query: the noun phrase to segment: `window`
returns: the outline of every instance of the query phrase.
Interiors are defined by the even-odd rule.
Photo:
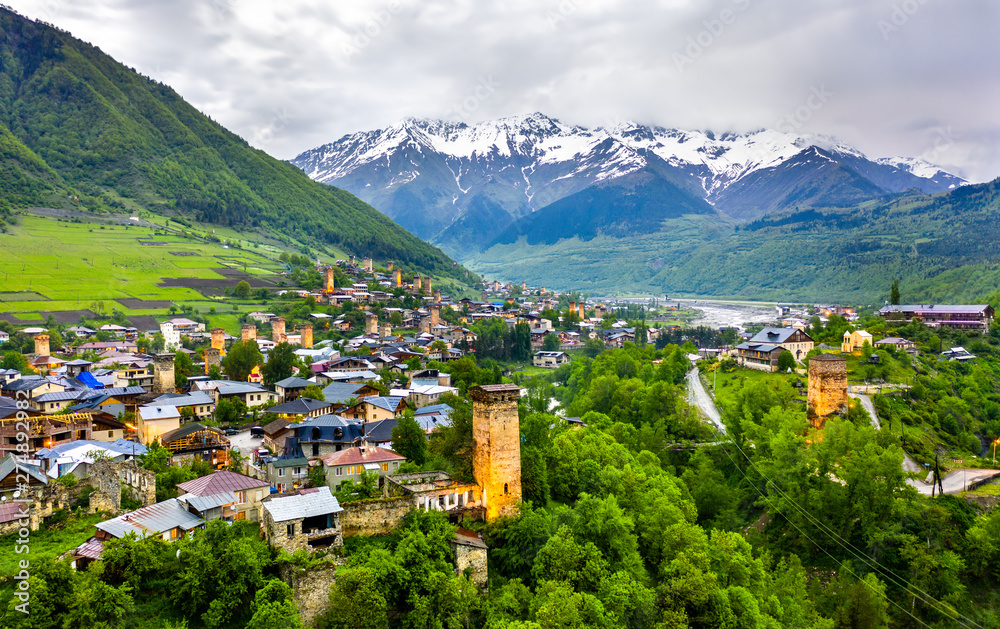
[[[235,504],[240,505],[240,504],[244,504],[246,501],[246,495],[244,491],[239,491],[241,492],[236,492],[237,500]]]
[[[341,476],[343,471],[343,468],[341,467],[337,467],[336,470],[336,476]]]
[[[382,463],[382,471],[388,471],[388,463],[386,462],[387,463]]]
[[[289,537],[293,537],[295,534],[295,525],[294,523],[292,524],[286,525],[286,535]]]
[[[285,475],[285,468],[279,468],[278,472],[278,476],[280,477],[284,477]]]
[[[109,429],[107,437],[112,438],[114,435],[114,431]]]
[[[313,443],[312,446],[312,455],[314,456],[318,456],[319,454],[319,444],[317,443]]]
[[[297,467],[295,468],[294,469],[294,475],[301,475],[301,467]]]

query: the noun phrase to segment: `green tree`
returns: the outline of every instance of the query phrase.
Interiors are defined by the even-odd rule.
[[[246,382],[252,370],[263,363],[263,357],[256,342],[252,341],[236,342],[231,346],[222,362],[223,368],[231,380],[239,382]]]
[[[288,343],[283,341],[277,344],[269,353],[267,362],[263,366],[261,371],[264,384],[269,387],[273,386],[275,382],[285,379],[293,375],[293,368],[296,363],[296,357],[294,353],[294,348]]]
[[[182,351],[178,351],[175,355],[174,367],[175,377],[175,387],[182,388],[187,384],[188,379],[195,371],[194,365],[190,355]]]
[[[224,399],[219,400],[216,406],[214,417],[217,422],[229,425],[242,423],[243,418],[246,412],[246,408],[242,401],[235,399]]]
[[[793,354],[787,350],[782,350],[778,359],[778,368],[780,372],[785,372],[790,369],[794,369],[796,363]]]
[[[235,287],[233,291],[233,296],[239,299],[246,299],[250,297],[251,291],[251,287],[249,283],[245,280],[241,280]]]
[[[392,450],[405,457],[408,461],[420,466],[426,462],[428,455],[427,436],[420,424],[414,419],[412,411],[406,410],[398,420],[392,431]]]
[[[305,387],[302,394],[302,397],[320,401],[325,401],[325,395],[322,388],[318,385],[312,384]]]
[[[389,629],[387,601],[376,585],[376,573],[367,567],[359,567],[345,572],[338,576],[330,594],[330,607],[321,620],[318,626],[332,629]]]
[[[278,579],[272,579],[267,581],[265,585],[255,593],[253,604],[253,614],[245,629],[300,629],[302,626],[298,611],[292,597],[293,592],[290,586]]]
[[[895,305],[899,305],[901,297],[900,292],[899,283],[898,279],[894,279],[891,286],[890,295],[890,304]]]
[[[591,358],[595,358],[605,350],[604,342],[597,338],[589,338],[584,342],[583,354]]]
[[[558,351],[562,345],[558,335],[551,333],[545,335],[542,345],[542,349],[545,351]]]

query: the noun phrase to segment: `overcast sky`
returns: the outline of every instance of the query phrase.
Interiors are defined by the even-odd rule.
[[[474,121],[539,111],[569,123],[594,126],[629,120],[687,129],[746,131],[766,127],[834,135],[872,156],[920,156],[977,182],[1000,176],[1000,4],[992,0],[639,0],[623,1],[575,0],[370,0],[107,0],[80,4],[66,0],[6,0],[18,12],[54,24],[95,45],[125,64],[174,88],[192,104],[256,146],[283,160],[354,131],[383,127],[409,116]]]

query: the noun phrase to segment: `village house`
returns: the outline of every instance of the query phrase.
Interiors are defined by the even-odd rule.
[[[889,337],[875,342],[876,348],[893,347],[897,350],[912,354],[917,352],[916,344],[912,341],[898,337]]]
[[[229,510],[221,516],[227,519],[238,520],[260,521],[262,501],[269,495],[270,485],[265,481],[227,470],[219,470],[209,475],[177,484],[178,498],[191,502],[194,497],[206,498],[215,496],[232,494],[235,499],[228,503]]]
[[[294,422],[301,421],[309,417],[318,417],[330,413],[333,409],[333,404],[329,402],[316,400],[309,398],[299,397],[291,401],[270,408],[263,411],[265,417],[271,419],[275,418],[284,419]]]
[[[292,376],[278,381],[274,383],[275,391],[283,402],[288,402],[296,399],[301,396],[306,387],[317,384],[315,382],[295,376]]]
[[[308,478],[309,462],[306,457],[294,457],[292,458],[271,458],[266,462],[265,470],[270,486],[279,493],[284,493],[300,489]]]
[[[403,411],[410,407],[405,398],[389,396],[370,396],[362,398],[357,404],[342,411],[341,415],[347,418],[369,422],[397,418],[402,415]]]
[[[274,548],[282,549],[291,554],[299,550],[311,551],[316,548],[343,545],[343,538],[339,515],[343,509],[328,487],[323,487],[304,489],[295,494],[274,496],[263,504],[263,531],[265,540]]]
[[[339,451],[363,440],[364,436],[363,423],[358,421],[352,422],[336,415],[325,415],[320,417],[312,418],[290,426],[294,434],[286,437],[283,456],[317,458],[329,453]]]
[[[393,474],[406,459],[401,455],[391,450],[371,445],[363,445],[331,453],[320,457],[326,473],[326,484],[338,490],[344,481],[358,481],[364,472],[375,473],[379,475],[379,485],[382,486],[382,478],[389,475]]]
[[[537,367],[550,368],[554,369],[570,361],[569,355],[561,351],[538,351],[533,356],[533,365]]]
[[[765,327],[750,339],[751,344],[763,344],[774,345],[790,352],[797,361],[801,361],[814,347],[814,340],[802,330],[794,328],[781,328]]]
[[[201,460],[217,469],[228,464],[230,444],[219,429],[208,427],[195,422],[187,423],[172,431],[160,435],[160,443],[171,452],[171,464],[181,464],[195,460]]]
[[[888,322],[899,323],[919,322],[929,327],[945,327],[980,332],[987,332],[994,318],[994,310],[990,305],[890,305],[879,310],[878,314]]]
[[[237,399],[242,402],[249,408],[263,405],[271,401],[279,401],[279,395],[258,385],[250,383],[232,383],[220,381],[214,389],[214,397],[217,405],[222,399]]]
[[[141,444],[149,444],[160,439],[163,434],[177,430],[180,426],[180,413],[176,407],[168,405],[138,407],[136,415],[137,425],[137,436]]]

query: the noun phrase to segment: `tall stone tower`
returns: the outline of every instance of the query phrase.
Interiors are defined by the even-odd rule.
[[[34,352],[36,356],[50,356],[50,337],[46,334],[39,334],[34,337]]]
[[[434,302],[439,303],[441,302],[441,293],[440,289],[435,289],[434,294]]]
[[[520,440],[518,411],[519,387],[513,384],[481,385],[468,389],[473,401],[473,473],[482,490],[482,497],[488,522],[503,516],[515,515],[522,496],[520,460]]]
[[[168,393],[174,393],[176,389],[175,383],[174,364],[175,354],[171,353],[162,353],[154,355],[153,360],[154,370],[152,388],[152,393],[158,395]]]
[[[412,284],[412,292],[420,292],[422,284],[421,283],[421,279],[419,275],[415,275]]]
[[[330,293],[336,292],[335,285],[335,274],[333,266],[325,268],[325,292]]]
[[[224,352],[225,348],[225,330],[221,328],[215,328],[210,331],[211,337],[211,347],[220,351],[220,352]]]
[[[394,283],[397,288],[402,287],[402,280],[401,269],[397,268],[394,271]]]
[[[300,343],[301,347],[305,349],[311,348],[313,344],[313,325],[301,325],[297,327],[301,338]]]
[[[281,343],[286,341],[286,334],[285,319],[278,317],[279,318],[274,318],[270,321],[272,332],[272,336],[271,340],[275,343]]]
[[[582,320],[586,318],[585,315],[585,303],[581,301],[581,302],[578,303],[579,314],[579,318]]]
[[[822,427],[826,417],[840,409],[848,403],[846,358],[832,354],[820,354],[809,359],[807,403],[808,414],[814,426]]]
[[[576,303],[575,301],[571,301],[569,305],[568,312],[568,313],[573,314],[575,314],[577,309],[576,307]]]
[[[390,260],[390,261],[387,262],[387,271],[392,272],[394,269],[394,262]]]
[[[432,295],[432,279],[429,275],[423,278],[423,291],[428,295]]]
[[[375,313],[369,312],[365,312],[365,334],[378,334],[378,317]]]
[[[257,329],[255,324],[243,324],[241,327],[241,341],[245,342],[253,340],[256,340]]]
[[[221,355],[220,350],[210,347],[205,349],[204,358],[204,363],[205,375],[209,375],[213,367],[218,367],[221,371]]]
[[[379,333],[380,339],[384,339],[388,338],[392,336],[392,326],[390,322],[385,322],[380,325],[379,329]]]
[[[429,305],[430,313],[430,323],[432,327],[438,325],[440,321],[440,305],[436,304]]]
[[[373,269],[373,262],[371,258],[365,257],[362,262],[363,270],[371,272]]]

